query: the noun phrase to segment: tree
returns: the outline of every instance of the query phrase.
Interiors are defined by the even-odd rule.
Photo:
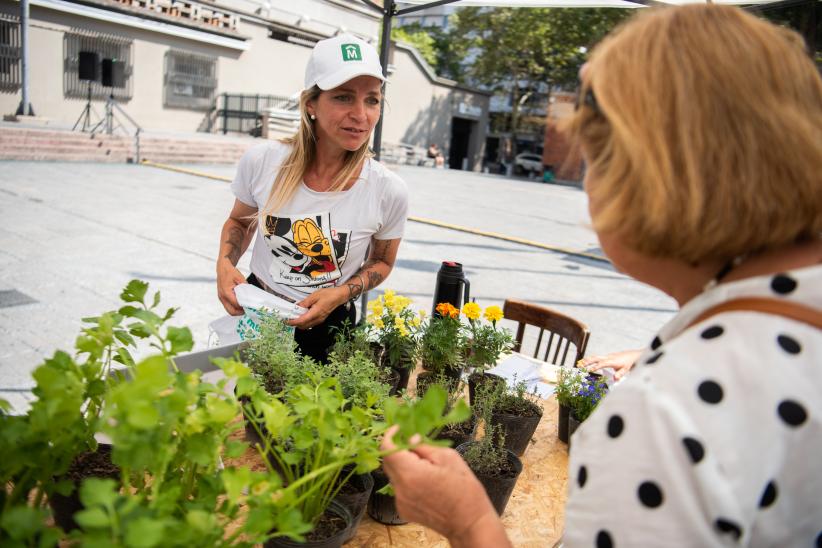
[[[514,147],[512,153],[516,156],[516,136],[521,106],[532,96],[547,88],[575,85],[578,72],[592,46],[633,11],[626,9],[488,8],[466,8],[456,13],[450,34],[454,48],[468,52],[463,80],[467,84],[483,87],[509,96],[512,108],[511,125]]]
[[[423,26],[418,23],[414,23],[401,27],[392,28],[392,39],[401,41],[413,45],[438,75],[460,81],[463,77],[464,73],[461,62],[464,57],[466,43],[462,41],[454,41],[450,32],[439,27],[433,26]]]

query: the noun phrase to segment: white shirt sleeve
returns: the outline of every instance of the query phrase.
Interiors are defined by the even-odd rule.
[[[407,187],[404,181],[390,172],[386,172],[384,180],[385,189],[381,200],[382,220],[381,227],[374,235],[375,239],[386,240],[402,238],[408,215],[408,194]]]
[[[234,178],[230,186],[233,193],[238,200],[246,205],[256,208],[260,207],[255,198],[253,191],[258,178],[262,170],[266,152],[271,146],[267,143],[263,143],[251,147],[244,153],[239,162],[237,168]]]

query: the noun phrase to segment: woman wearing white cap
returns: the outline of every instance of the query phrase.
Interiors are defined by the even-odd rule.
[[[302,353],[324,361],[334,336],[329,329],[349,320],[353,325],[355,312],[352,302],[362,293],[379,285],[391,272],[403,232],[407,214],[407,190],[404,182],[371,157],[368,141],[380,116],[384,77],[376,50],[369,44],[348,34],[317,42],[310,58],[305,73],[305,88],[300,97],[300,128],[293,137],[252,147],[240,161],[231,189],[237,199],[223,227],[217,269],[218,296],[229,314],[242,314],[233,290],[237,284],[249,282],[308,309],[305,314],[290,322],[297,329],[294,336]],[[255,232],[256,236],[248,281],[235,267]]]

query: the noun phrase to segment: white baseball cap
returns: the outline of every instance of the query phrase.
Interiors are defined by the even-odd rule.
[[[317,85],[322,90],[332,89],[356,77],[364,75],[372,76],[385,82],[377,51],[372,45],[349,34],[342,34],[316,43],[306,68],[305,77],[305,90]]]

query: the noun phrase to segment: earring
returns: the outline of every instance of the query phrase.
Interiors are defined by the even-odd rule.
[[[310,117],[311,120],[314,121],[316,120],[316,116],[313,114],[311,114]]]

